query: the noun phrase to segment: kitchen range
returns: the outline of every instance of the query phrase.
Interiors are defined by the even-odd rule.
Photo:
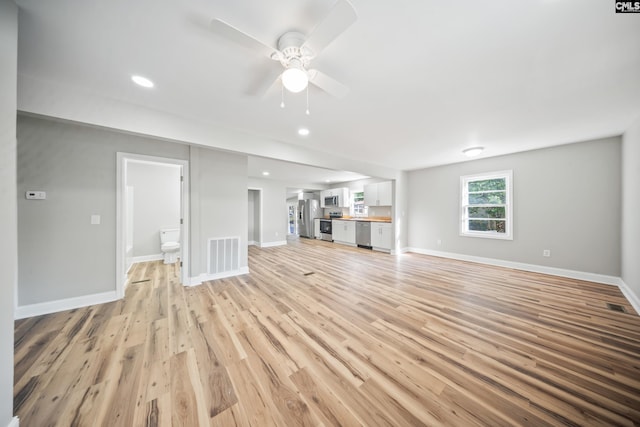
[[[323,240],[328,241],[332,241],[332,221],[329,219],[320,219],[320,239]]]
[[[342,212],[331,212],[329,215],[329,219],[320,218],[320,239],[327,241],[333,241],[332,232],[332,220],[338,218],[342,218]]]

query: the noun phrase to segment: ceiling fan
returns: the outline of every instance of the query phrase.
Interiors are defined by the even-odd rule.
[[[357,20],[356,12],[348,0],[338,0],[330,10],[328,14],[320,21],[310,33],[306,35],[296,31],[288,31],[279,36],[277,43],[277,48],[265,43],[219,19],[213,19],[211,23],[212,30],[217,34],[280,63],[285,70],[277,77],[276,82],[281,81],[284,88],[295,93],[302,91],[311,83],[333,96],[341,98],[348,94],[348,88],[332,78],[317,70],[309,68],[311,60],[352,24]]]

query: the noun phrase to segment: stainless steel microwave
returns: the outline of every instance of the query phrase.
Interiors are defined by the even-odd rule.
[[[334,196],[328,196],[324,198],[324,206],[327,207],[339,207],[340,205],[340,200],[338,195]]]

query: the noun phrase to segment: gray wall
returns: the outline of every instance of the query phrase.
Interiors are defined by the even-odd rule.
[[[230,154],[202,148],[191,148],[186,145],[125,134],[117,132],[27,116],[18,116],[18,192],[23,196],[18,198],[18,306],[115,291],[116,199],[116,151],[195,161],[195,167],[191,166],[191,211],[199,220],[191,227],[191,278],[206,273],[206,238],[236,235],[242,238],[241,265],[246,267],[246,207],[247,175],[246,156]],[[47,191],[47,201],[26,201],[24,191],[35,189]],[[91,214],[100,214],[102,220],[100,225],[90,225]]]
[[[0,50],[1,54],[0,67],[0,204],[0,234],[4,237],[0,249],[0,426],[8,426],[13,416],[13,369],[14,293],[17,275],[17,230],[16,207],[16,113],[18,9],[11,0],[0,0]]]
[[[190,159],[191,183],[191,277],[207,273],[207,243],[209,238],[240,237],[240,268],[247,267],[247,187],[248,165],[247,156],[217,151],[211,149],[196,147],[191,147]]]
[[[18,302],[19,306],[111,291],[115,290],[116,200],[116,155],[118,151],[172,158],[188,159],[188,146],[94,128],[21,115],[18,119],[18,260]],[[47,192],[47,201],[29,201],[23,197],[26,190],[42,190]],[[90,225],[91,214],[101,215],[101,225]]]
[[[621,143],[618,137],[527,152],[408,172],[408,247],[497,259],[614,276],[620,276]],[[465,237],[459,236],[459,176],[513,169],[514,209],[514,237],[512,241]],[[550,249],[552,257],[547,258],[542,256],[543,249]]]
[[[286,240],[288,219],[287,204],[287,186],[284,182],[258,179],[253,178],[249,180],[248,188],[258,188],[262,190],[262,240],[261,245],[277,242],[282,242]]]
[[[623,178],[622,229],[622,279],[629,288],[634,292],[636,301],[640,301],[640,176],[640,118],[623,135],[622,151],[623,163]]]
[[[163,228],[180,228],[180,166],[174,166],[135,162],[131,162],[128,167],[127,176],[127,185],[134,187],[133,200],[133,256],[137,257],[161,254],[159,230]]]
[[[392,215],[394,226],[393,228],[394,232],[394,246],[392,249],[399,253],[408,246],[408,221],[407,219],[409,202],[408,183],[408,172],[404,171],[397,173],[394,185],[394,198],[393,215]]]

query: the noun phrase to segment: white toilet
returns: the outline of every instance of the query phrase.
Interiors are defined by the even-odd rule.
[[[164,264],[172,264],[176,262],[180,254],[180,231],[179,227],[174,229],[160,229],[161,251],[164,257]]]

